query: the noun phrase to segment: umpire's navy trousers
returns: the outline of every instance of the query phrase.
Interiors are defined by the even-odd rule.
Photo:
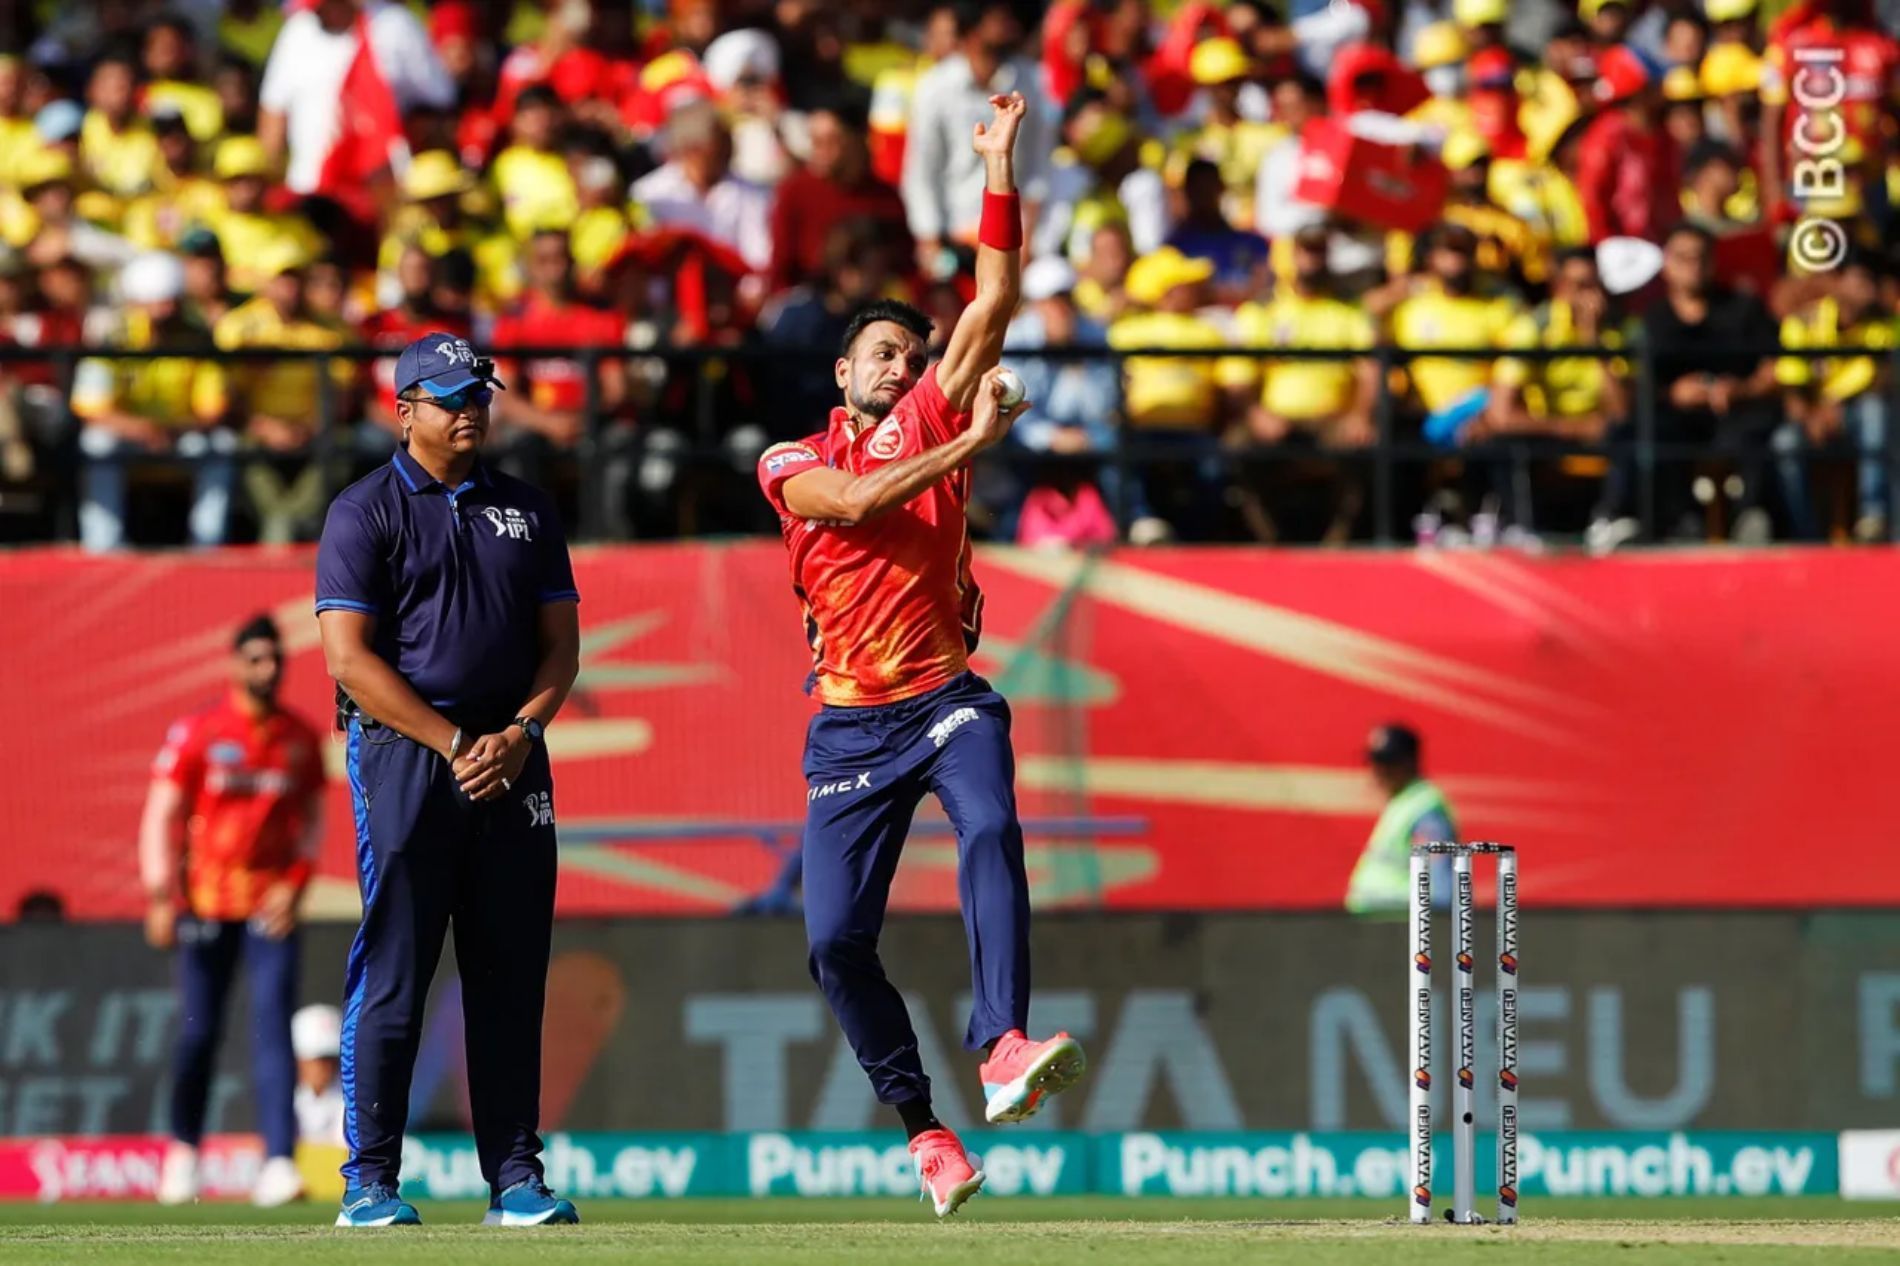
[[[354,807],[363,919],[348,958],[341,1051],[341,1077],[349,1158],[342,1171],[349,1184],[397,1183],[411,1081],[430,983],[452,920],[462,987],[469,1099],[481,1171],[496,1192],[542,1173],[538,1127],[543,1012],[556,880],[556,852],[549,767],[544,747],[536,744],[519,779],[498,800],[477,804],[465,797],[444,758],[384,727],[351,722],[348,739],[348,768]]]
[[[886,976],[876,949],[895,870],[915,810],[926,792],[935,793],[956,830],[959,892],[969,945],[974,1001],[964,1043],[971,1051],[1026,1023],[1029,999],[1028,896],[1021,829],[1017,816],[1009,705],[981,678],[966,672],[932,693],[878,708],[823,708],[810,722],[804,761],[808,792],[803,881],[811,970],[882,1102],[892,1104],[927,1097],[930,1091],[904,1001]]]
[[[177,929],[177,959],[182,1015],[173,1061],[170,1118],[174,1138],[194,1146],[201,1142],[215,1061],[229,992],[241,960],[249,977],[251,1054],[259,1127],[268,1157],[292,1157],[296,1140],[294,1105],[295,1067],[291,1037],[291,1018],[299,987],[299,933],[294,930],[281,940],[268,937],[243,922],[180,918]]]

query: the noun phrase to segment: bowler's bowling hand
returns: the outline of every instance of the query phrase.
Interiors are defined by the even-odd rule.
[[[1030,402],[1025,400],[1005,409],[1001,402],[1006,392],[1002,366],[995,366],[984,374],[973,399],[970,431],[982,447],[987,448],[999,442],[1007,435],[1014,420],[1029,407]]]
[[[481,736],[455,764],[453,770],[464,793],[477,802],[492,800],[507,794],[520,779],[532,744],[511,727],[503,732]]]

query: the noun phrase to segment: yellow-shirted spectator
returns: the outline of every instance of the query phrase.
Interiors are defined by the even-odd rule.
[[[1495,163],[1488,144],[1476,132],[1458,132],[1446,138],[1440,156],[1454,175],[1450,195],[1442,211],[1443,220],[1469,228],[1478,240],[1477,267],[1490,277],[1540,286],[1548,276],[1548,242],[1525,220],[1491,199]],[[1388,272],[1397,274],[1411,269],[1414,243],[1410,235],[1396,231],[1388,236]],[[1518,162],[1508,164],[1516,170],[1526,165]]]
[[[1518,124],[1525,137],[1528,156],[1534,164],[1547,156],[1556,138],[1584,112],[1577,92],[1565,77],[1545,65],[1519,71],[1516,82],[1520,97]]]
[[[1789,423],[1786,439],[1775,446],[1794,469],[1784,472],[1784,482],[1797,477],[1805,486],[1805,472],[1800,458],[1786,453],[1837,442],[1843,435],[1859,457],[1857,485],[1860,504],[1853,535],[1863,543],[1886,540],[1890,515],[1886,460],[1888,416],[1885,394],[1885,366],[1897,339],[1895,319],[1881,311],[1878,279],[1864,256],[1852,256],[1831,278],[1830,293],[1782,320],[1779,340],[1788,351],[1864,347],[1872,354],[1836,356],[1820,359],[1784,355],[1777,363],[1777,379],[1782,386]]]
[[[1373,440],[1371,413],[1377,393],[1377,368],[1374,360],[1316,360],[1293,358],[1237,361],[1227,368],[1226,385],[1258,390],[1248,414],[1248,428],[1254,440],[1274,444],[1295,431],[1309,433],[1329,446],[1357,447]],[[1373,321],[1360,305],[1343,301],[1333,293],[1328,270],[1329,232],[1320,225],[1300,231],[1294,240],[1295,281],[1278,286],[1270,301],[1243,304],[1236,314],[1238,348],[1371,349],[1377,339]]]
[[[161,163],[153,191],[128,202],[121,223],[121,234],[136,244],[147,249],[173,250],[192,228],[210,228],[225,211],[228,203],[223,185],[197,168],[197,147],[181,114],[162,106],[153,113],[152,124],[158,143]]]
[[[319,361],[309,359],[232,362],[221,372],[228,411],[240,425],[248,446],[270,456],[247,463],[243,482],[260,516],[260,541],[282,544],[313,531],[326,499],[321,463],[309,459],[308,450],[324,420]],[[295,261],[267,279],[258,295],[222,317],[212,335],[220,349],[268,348],[300,350],[335,350],[353,341],[349,331],[314,319],[304,306],[304,261]],[[328,361],[333,388],[331,399],[342,404],[356,378],[352,364],[343,358]]]
[[[146,81],[142,99],[147,116],[154,116],[160,106],[169,106],[182,117],[193,138],[203,144],[215,140],[224,130],[223,107],[214,89],[194,81],[197,73],[193,28],[187,20],[173,15],[160,15],[146,29],[142,57]]]
[[[1495,378],[1506,400],[1501,411],[1511,432],[1543,434],[1584,441],[1596,441],[1627,414],[1629,365],[1621,356],[1573,356],[1539,361],[1505,358],[1497,362]],[[1505,340],[1512,348],[1623,347],[1626,340],[1610,321],[1608,296],[1603,286],[1592,250],[1573,247],[1558,257],[1550,302],[1520,316],[1507,332]]]
[[[1432,229],[1426,256],[1427,276],[1417,291],[1397,304],[1390,318],[1392,341],[1402,350],[1503,347],[1521,308],[1512,300],[1479,292],[1474,258],[1478,240],[1468,227],[1443,222]],[[1487,359],[1430,357],[1411,359],[1407,370],[1414,394],[1426,415],[1426,434],[1433,442],[1452,443],[1492,409],[1493,362]]]
[[[617,167],[612,159],[603,155],[591,155],[570,164],[582,206],[569,231],[571,254],[583,289],[587,289],[619,251],[633,230],[634,222],[629,213],[645,221],[646,211],[637,204],[629,204],[623,195],[624,187]]]
[[[1191,258],[1168,246],[1143,256],[1129,268],[1126,285],[1129,301],[1145,310],[1122,316],[1107,328],[1109,346],[1120,349],[1157,348],[1203,349],[1228,347],[1228,338],[1220,327],[1196,314],[1215,268],[1209,260]],[[1132,357],[1125,362],[1125,416],[1132,427],[1147,430],[1187,431],[1214,434],[1223,420],[1222,376],[1241,377],[1245,367],[1226,369],[1217,358]]]
[[[893,187],[900,186],[912,101],[919,78],[937,61],[956,52],[958,39],[955,9],[941,5],[932,10],[925,22],[922,51],[913,53],[909,61],[880,69],[869,82],[870,96],[867,137],[874,174]],[[855,75],[847,48],[846,74]]]
[[[1077,307],[1083,314],[1106,326],[1128,312],[1128,300],[1125,290],[1125,278],[1134,258],[1129,231],[1126,223],[1103,224],[1090,237],[1087,258],[1077,269],[1078,277],[1073,296]]]
[[[378,251],[378,272],[386,278],[394,276],[404,251],[414,246],[432,259],[457,249],[466,251],[476,266],[478,296],[485,307],[496,307],[518,295],[522,284],[519,263],[521,244],[510,234],[496,229],[468,213],[465,204],[475,191],[475,180],[454,155],[441,149],[416,155],[404,177],[403,192],[407,204],[396,213]]]
[[[150,127],[136,115],[135,69],[130,59],[113,53],[101,59],[94,68],[88,88],[88,105],[80,135],[80,161],[83,172],[101,189],[118,198],[128,198],[150,190],[160,164],[157,141]]]
[[[1252,61],[1236,40],[1221,37],[1197,44],[1190,61],[1190,75],[1207,93],[1207,111],[1201,126],[1183,133],[1175,145],[1177,155],[1208,160],[1218,167],[1226,193],[1221,206],[1230,224],[1240,229],[1254,228],[1255,182],[1265,154],[1287,135],[1284,126],[1247,119],[1239,112],[1240,92],[1252,70]]]
[[[502,32],[502,43],[512,47],[517,47],[538,42],[547,31],[550,6],[531,0],[517,0],[508,11],[507,21]]]
[[[282,6],[272,0],[225,0],[218,22],[217,33],[219,43],[222,48],[259,70],[264,66],[283,23]]]
[[[873,89],[881,76],[889,72],[911,70],[919,67],[920,59],[917,49],[908,44],[886,38],[872,42],[856,41],[845,44],[842,67],[845,78],[867,90]]]
[[[25,68],[21,58],[12,54],[0,54],[0,186],[9,185],[16,180],[15,170],[21,161],[40,146],[33,118],[25,112]]]
[[[225,409],[215,365],[191,352],[210,350],[209,334],[183,316],[179,306],[184,268],[174,256],[152,252],[135,258],[121,271],[118,282],[118,331],[104,341],[101,351],[176,348],[182,355],[139,360],[120,360],[104,354],[79,362],[74,377],[70,405],[83,424],[80,522],[82,542],[90,550],[112,549],[123,543],[129,460],[140,454],[176,454],[194,458],[190,537],[195,545],[212,546],[223,543],[234,476],[235,437],[219,427]]]
[[[15,169],[13,187],[0,189],[0,241],[13,250],[23,251],[35,240],[43,224],[42,214],[34,204],[43,196],[59,202],[70,213],[76,173],[70,157],[60,150],[36,149],[26,153]]]
[[[1414,108],[1406,117],[1412,121],[1437,128],[1448,134],[1473,128],[1472,110],[1464,95],[1464,62],[1469,52],[1469,47],[1457,22],[1440,21],[1421,28],[1414,40],[1411,56],[1413,66],[1420,72],[1432,94],[1431,99]]]
[[[249,295],[286,268],[300,267],[326,249],[322,236],[303,216],[265,211],[264,202],[270,165],[262,143],[251,137],[233,137],[220,144],[213,173],[224,185],[227,205],[212,224],[223,253],[231,289]]]
[[[1186,477],[1186,493],[1169,499],[1175,509],[1162,514],[1148,501],[1155,471],[1143,477],[1132,490],[1137,509],[1128,537],[1135,544],[1155,543],[1175,534],[1175,519],[1194,535],[1201,535],[1214,509],[1222,504],[1224,485],[1220,438],[1236,390],[1223,385],[1242,380],[1247,370],[1225,358],[1141,356],[1123,362],[1124,419],[1145,443],[1179,451],[1174,460],[1162,459],[1163,467]],[[1125,292],[1133,311],[1108,325],[1107,340],[1112,348],[1220,349],[1230,346],[1225,331],[1199,314],[1215,269],[1211,261],[1189,257],[1169,246],[1143,255],[1127,269]]]
[[[305,360],[233,362],[223,370],[231,407],[247,424],[247,433],[273,447],[284,431],[298,431],[300,444],[322,421],[317,361]],[[305,309],[303,298],[304,273],[308,260],[289,263],[267,281],[257,296],[237,307],[220,320],[212,335],[219,349],[270,348],[325,350],[341,348],[350,340],[348,330],[317,322]],[[354,370],[347,360],[331,360],[330,370],[335,387],[347,389],[354,380]]]
[[[1694,66],[1676,65],[1669,69],[1662,79],[1662,129],[1673,142],[1678,155],[1688,153],[1709,136],[1706,116],[1707,98]]]
[[[23,255],[28,263],[41,267],[70,257],[89,270],[114,271],[138,252],[132,245],[106,227],[116,219],[116,201],[99,191],[83,188],[70,148],[48,146],[25,157],[18,174],[17,196],[0,187],[0,238]]]
[[[578,195],[564,157],[553,146],[561,114],[561,102],[552,90],[538,85],[520,93],[511,125],[512,143],[495,158],[490,175],[501,204],[504,221],[511,232],[523,242],[539,228],[568,228],[579,211]]]

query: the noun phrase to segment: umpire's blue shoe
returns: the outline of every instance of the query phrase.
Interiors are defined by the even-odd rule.
[[[563,1224],[578,1224],[580,1220],[576,1208],[570,1201],[556,1197],[540,1179],[526,1179],[511,1186],[492,1199],[490,1207],[483,1220],[485,1225],[502,1226],[529,1226]]]
[[[413,1206],[400,1199],[395,1188],[383,1183],[374,1183],[364,1186],[347,1188],[335,1225],[339,1227],[376,1227],[396,1225],[420,1225],[421,1219]]]

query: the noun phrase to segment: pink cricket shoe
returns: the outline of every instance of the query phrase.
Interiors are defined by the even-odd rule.
[[[909,1149],[916,1163],[923,1198],[930,1200],[939,1219],[951,1215],[980,1190],[986,1175],[973,1167],[960,1140],[948,1127],[925,1131],[910,1141]]]
[[[990,1056],[981,1066],[980,1075],[986,1099],[986,1120],[991,1123],[1012,1123],[1024,1120],[1037,1113],[1049,1097],[1073,1086],[1086,1071],[1087,1061],[1080,1044],[1064,1031],[1042,1041],[1031,1041],[1020,1030],[1012,1030],[999,1039]]]

